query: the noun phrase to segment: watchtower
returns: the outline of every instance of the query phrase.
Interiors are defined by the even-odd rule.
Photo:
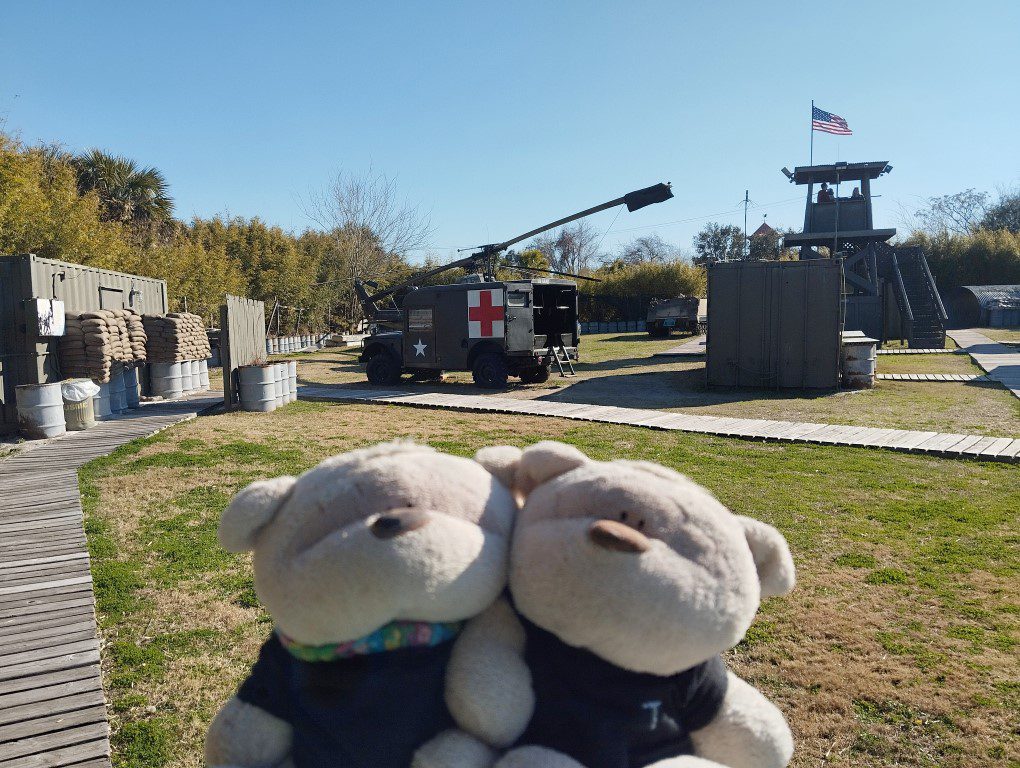
[[[801,247],[801,259],[820,258],[817,247],[827,247],[832,254],[850,249],[857,250],[870,242],[886,242],[896,234],[895,228],[875,228],[873,220],[871,182],[893,169],[886,160],[856,163],[841,162],[833,164],[798,167],[791,173],[784,168],[784,172],[792,183],[808,186],[803,232],[785,237],[786,247]],[[829,195],[822,194],[821,184],[829,186]]]
[[[887,243],[896,233],[896,228],[877,228],[874,223],[872,203],[872,181],[893,170],[886,160],[798,167],[792,172],[782,169],[790,182],[807,187],[804,231],[784,238],[784,246],[801,248],[800,260],[824,258],[818,248],[827,248],[830,257],[842,259],[844,283],[843,300],[845,330],[861,330],[867,335],[884,341],[893,338],[906,339],[911,347],[940,347],[944,345],[946,315],[924,255],[918,248],[892,246]]]

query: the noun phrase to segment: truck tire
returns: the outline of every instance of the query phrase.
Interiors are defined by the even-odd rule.
[[[368,361],[366,367],[366,373],[369,383],[376,385],[392,385],[399,381],[401,373],[401,367],[399,361],[390,353],[386,351],[378,351]]]
[[[525,369],[520,372],[520,378],[523,383],[528,384],[544,383],[549,380],[550,372],[550,366],[543,365],[538,367]]]
[[[479,355],[472,368],[473,380],[478,387],[489,389],[500,389],[506,387],[509,374],[509,370],[503,355],[495,352],[486,352]]]

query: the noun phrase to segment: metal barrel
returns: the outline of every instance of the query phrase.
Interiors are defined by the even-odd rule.
[[[287,361],[288,381],[288,391],[287,402],[294,402],[297,398],[297,361],[291,360]]]
[[[124,379],[126,403],[128,408],[133,409],[140,407],[138,369],[132,365],[124,368]]]
[[[95,382],[99,388],[99,392],[93,397],[93,402],[94,414],[97,419],[105,419],[112,415],[110,391],[110,382],[103,383]]]
[[[247,411],[256,412],[269,412],[277,408],[276,393],[276,364],[241,366],[238,370],[240,386],[240,400],[242,408]]]
[[[110,378],[110,408],[112,412],[118,414],[126,412],[127,406],[126,392],[123,366],[114,366]]]
[[[855,389],[874,388],[876,380],[877,341],[871,339],[848,341],[844,338],[842,353],[844,387]]]
[[[208,366],[210,361],[202,359],[199,363],[199,367],[200,387],[203,391],[208,390],[210,386]]]
[[[277,406],[283,406],[287,401],[286,397],[287,391],[287,368],[286,363],[276,363],[274,366],[274,390]]]
[[[184,361],[180,363],[181,377],[181,389],[184,394],[192,392],[195,388],[192,375],[191,361]]]
[[[165,399],[173,399],[181,396],[183,391],[182,376],[182,362],[172,363],[151,363],[150,368],[150,377],[153,393]]]
[[[64,417],[67,431],[81,431],[96,425],[96,421],[94,407],[94,398],[88,397],[84,400],[79,402],[75,402],[68,400],[64,400],[63,405]]]
[[[56,437],[65,433],[66,429],[63,399],[59,382],[49,384],[32,384],[16,386],[16,406],[19,428],[25,436],[36,439]]]

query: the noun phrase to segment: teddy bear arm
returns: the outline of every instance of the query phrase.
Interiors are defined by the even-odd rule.
[[[205,747],[206,764],[210,766],[241,766],[245,768],[274,768],[285,765],[291,750],[292,731],[289,724],[260,708],[242,701],[235,696],[230,698],[216,715],[208,731]]]
[[[690,733],[697,756],[734,768],[786,768],[793,752],[793,740],[788,726],[780,711],[756,689],[732,673],[728,671],[726,694],[719,712],[707,725]]]
[[[455,644],[447,672],[446,685],[446,701],[452,715],[461,728],[492,747],[507,747],[525,731],[534,709],[534,697],[531,675],[524,658],[524,630],[508,603],[500,599],[468,624]]]

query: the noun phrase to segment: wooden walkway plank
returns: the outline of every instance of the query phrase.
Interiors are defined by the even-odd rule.
[[[299,388],[299,397],[320,400],[350,402],[370,402],[422,407],[523,414],[698,433],[755,440],[769,440],[892,449],[956,458],[963,456],[1016,462],[1020,451],[1016,449],[1014,437],[994,436],[975,451],[974,446],[986,436],[940,434],[932,431],[742,418],[579,403],[446,393],[408,392],[386,392],[347,388],[341,385],[317,385]],[[918,374],[902,374],[906,376],[929,376]],[[947,376],[939,381],[949,381],[952,377]]]
[[[173,424],[189,419],[221,398],[206,397],[189,401],[144,406],[129,416],[107,421],[90,430],[34,443],[0,461],[0,581],[0,768],[71,766],[78,768],[110,768],[109,730],[99,664],[100,656],[91,577],[76,470],[82,465],[138,437],[149,436]]]

